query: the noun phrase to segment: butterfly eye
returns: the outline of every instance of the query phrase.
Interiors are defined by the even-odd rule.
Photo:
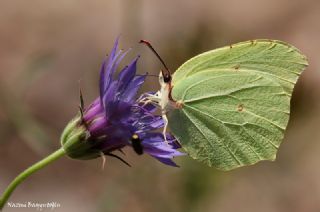
[[[163,79],[164,77],[164,82],[167,83],[169,83],[171,80],[171,75],[165,74],[167,75],[164,75]]]
[[[142,155],[143,153],[143,147],[141,143],[141,140],[137,134],[133,134],[131,140],[132,146],[134,150],[138,155]]]
[[[161,70],[162,76],[163,81],[166,83],[170,83],[172,78],[170,72],[167,70]]]

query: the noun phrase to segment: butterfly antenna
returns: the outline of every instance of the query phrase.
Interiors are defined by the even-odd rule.
[[[141,76],[154,77],[160,77],[157,75],[155,75],[147,73],[144,75],[140,74],[136,74],[136,76]]]
[[[149,42],[145,40],[140,40],[139,44],[140,43],[144,44],[149,47],[151,51],[155,54],[165,68],[165,69],[169,71],[168,67],[167,66],[163,60],[157,52],[150,43],[151,42]]]

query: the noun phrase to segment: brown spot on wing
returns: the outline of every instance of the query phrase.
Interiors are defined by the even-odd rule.
[[[244,105],[243,104],[239,104],[237,107],[237,109],[240,113],[241,112],[244,110]]]

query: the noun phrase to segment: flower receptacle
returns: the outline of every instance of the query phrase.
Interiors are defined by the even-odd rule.
[[[68,123],[63,132],[61,138],[61,144],[66,153],[66,155],[73,159],[83,160],[87,160],[96,158],[101,156],[101,151],[93,147],[93,143],[91,142],[90,141],[90,134],[86,127],[82,122],[80,115],[78,115],[72,120]]]

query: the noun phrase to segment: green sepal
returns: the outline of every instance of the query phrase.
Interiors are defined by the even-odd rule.
[[[70,121],[63,131],[61,138],[61,143],[62,147],[65,151],[68,156],[73,159],[83,160],[87,160],[96,158],[101,156],[101,151],[93,147],[93,142],[90,142],[90,134],[85,125],[81,124],[81,120],[80,116],[77,116],[77,117]]]

